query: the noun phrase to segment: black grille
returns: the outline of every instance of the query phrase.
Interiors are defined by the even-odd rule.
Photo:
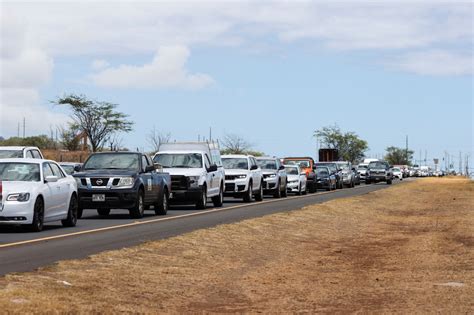
[[[234,175],[225,175],[225,179],[228,180],[235,180],[236,178],[236,176]]]
[[[235,190],[235,184],[233,183],[226,183],[225,186],[225,191],[229,191],[234,192]]]
[[[108,182],[109,178],[91,178],[91,185],[94,186],[106,186]]]
[[[187,176],[179,175],[173,175],[171,176],[172,190],[180,190],[187,189],[188,187],[188,181],[186,177]]]
[[[87,184],[87,182],[85,178],[81,178],[81,184],[84,186],[88,185]]]

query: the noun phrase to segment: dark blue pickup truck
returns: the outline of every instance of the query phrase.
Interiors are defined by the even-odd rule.
[[[145,210],[153,206],[156,214],[163,215],[167,213],[171,191],[171,179],[168,173],[157,172],[157,168],[153,163],[150,157],[145,154],[136,152],[104,152],[91,154],[83,165],[75,170],[78,172],[73,175],[77,182],[79,202],[78,218],[81,218],[84,209],[97,209],[99,215],[108,216],[111,209],[128,209],[132,218],[142,218]]]

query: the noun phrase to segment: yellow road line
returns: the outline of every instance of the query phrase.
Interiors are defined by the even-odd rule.
[[[296,196],[278,199],[268,200],[252,203],[219,208],[207,210],[186,214],[168,217],[135,222],[124,224],[106,227],[83,231],[58,235],[35,239],[9,243],[0,245],[0,249],[22,245],[29,244],[58,239],[75,236],[83,235],[129,227],[142,225],[159,222],[172,220],[195,216],[224,211],[266,204],[278,202],[283,202],[289,200],[313,197],[339,192],[341,190],[331,191],[323,192],[301,196]],[[365,185],[352,188],[355,189],[363,188],[365,187],[370,187]]]

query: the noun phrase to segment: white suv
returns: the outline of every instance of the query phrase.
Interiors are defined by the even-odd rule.
[[[0,146],[0,159],[11,158],[25,158],[38,159],[42,159],[44,158],[39,148],[35,147],[15,146]]]
[[[263,180],[262,171],[258,165],[256,159],[250,155],[222,155],[222,161],[225,171],[225,194],[238,198],[242,197],[245,202],[250,202],[254,196],[257,201],[263,201]]]

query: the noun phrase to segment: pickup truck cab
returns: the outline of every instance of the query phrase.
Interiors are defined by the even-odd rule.
[[[44,159],[43,155],[39,148],[35,147],[19,146],[0,146],[0,159],[11,158],[21,158],[40,159]]]
[[[271,157],[258,157],[257,162],[262,170],[263,174],[264,186],[264,194],[272,194],[275,198],[286,197],[287,193],[288,179],[287,172],[284,165],[282,165],[280,159]]]
[[[237,198],[242,197],[245,202],[251,202],[254,196],[257,201],[263,201],[263,180],[262,171],[254,157],[250,155],[225,155],[221,157],[225,171],[225,194]]]
[[[83,209],[97,209],[99,215],[109,215],[111,208],[128,209],[132,218],[140,218],[144,216],[144,210],[154,206],[156,215],[163,215],[167,213],[169,201],[171,194],[171,180],[169,174],[157,171],[158,167],[154,165],[148,155],[137,152],[105,152],[91,154],[81,167],[76,167],[77,173],[73,174],[77,184],[79,201],[78,218],[82,217]]]
[[[314,162],[313,158],[309,157],[287,157],[282,161],[286,165],[299,165],[304,172],[306,173],[307,181],[306,185],[309,192],[313,193],[317,192],[317,187],[316,174],[314,171],[315,162]]]
[[[217,144],[204,142],[185,142],[177,143],[167,143],[160,145],[159,149],[153,158],[154,163],[160,164],[171,176],[173,194],[170,202],[180,204],[195,204],[196,209],[206,209],[208,198],[211,198],[215,207],[220,207],[223,205],[224,185],[225,175],[219,149]]]

